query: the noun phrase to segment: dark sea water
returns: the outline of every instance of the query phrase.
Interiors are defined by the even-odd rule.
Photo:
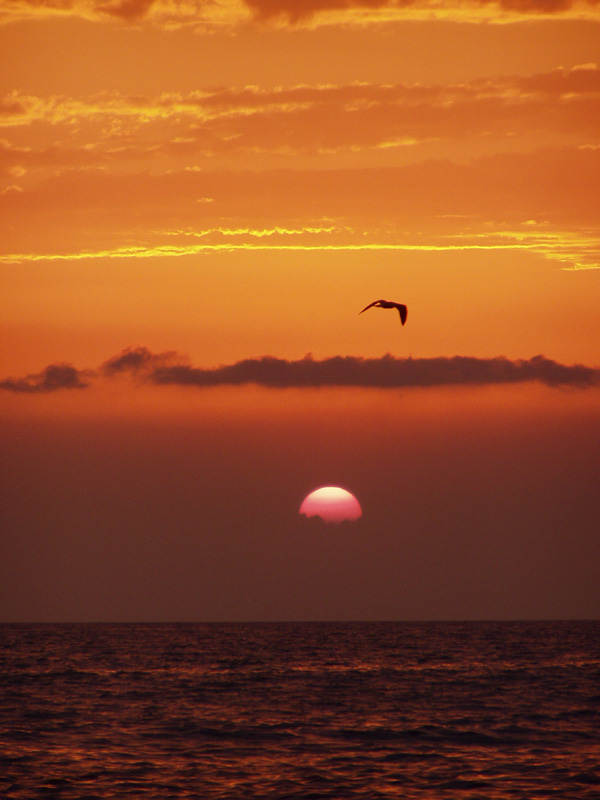
[[[533,623],[430,623],[135,624],[0,625],[0,798],[337,798],[486,798],[600,798],[600,622]]]

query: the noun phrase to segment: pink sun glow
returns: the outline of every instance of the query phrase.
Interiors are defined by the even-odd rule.
[[[343,488],[331,486],[327,486],[317,489],[306,496],[300,507],[299,513],[308,517],[319,516],[327,523],[340,523],[344,521],[355,521],[362,516],[362,508],[354,495]]]

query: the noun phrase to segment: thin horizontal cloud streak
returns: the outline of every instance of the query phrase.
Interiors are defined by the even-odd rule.
[[[432,247],[510,247],[530,250],[572,268],[587,269],[600,266],[600,239],[596,209],[600,204],[600,71],[596,63],[523,76],[493,77],[449,84],[390,84],[298,85],[285,88],[230,88],[146,96],[107,91],[83,97],[45,96],[12,91],[0,103],[0,125],[9,141],[0,138],[0,227],[4,262],[59,258],[132,258],[189,255],[208,249],[302,248],[409,247],[427,240]],[[89,215],[94,214],[97,234],[90,243]]]
[[[528,250],[579,268],[597,268],[600,263],[600,236],[597,213],[600,202],[600,148],[550,148],[534,153],[499,154],[461,164],[439,159],[400,167],[348,169],[182,171],[164,175],[140,174],[110,174],[101,170],[71,171],[53,176],[26,190],[13,186],[0,195],[0,227],[4,235],[0,263],[61,258],[180,256],[211,249],[318,248],[396,247],[409,249],[514,248]],[[85,238],[90,212],[97,218],[103,247]],[[55,243],[61,231],[68,232],[70,248],[57,249]],[[133,231],[137,232],[136,245],[130,245]]]
[[[110,380],[128,374],[145,383],[161,386],[195,387],[199,389],[222,386],[242,386],[252,384],[274,389],[344,387],[348,388],[407,389],[415,388],[487,386],[538,382],[550,387],[587,389],[600,386],[600,368],[579,365],[565,365],[540,355],[530,359],[510,360],[504,357],[482,358],[463,356],[428,358],[399,358],[388,355],[378,358],[367,358],[352,356],[336,356],[320,360],[313,359],[310,355],[298,360],[289,360],[268,356],[240,360],[232,364],[209,368],[194,367],[182,356],[174,351],[154,353],[145,346],[126,349],[103,364],[98,372],[80,371],[68,364],[51,365],[39,374],[20,379],[10,378],[0,382],[0,388],[15,393],[47,393],[62,389],[81,389],[90,386],[81,379],[101,375]]]
[[[525,77],[500,78],[437,86],[410,84],[380,85],[359,83],[336,86],[301,86],[265,90],[255,87],[167,94],[156,97],[133,97],[113,92],[80,98],[35,96],[12,92],[0,101],[0,128],[25,127],[35,122],[49,126],[48,134],[55,137],[54,149],[65,147],[67,154],[73,150],[73,125],[79,125],[78,138],[88,157],[138,158],[162,151],[183,155],[247,152],[313,152],[378,148],[430,140],[482,137],[539,136],[540,132],[584,137],[597,142],[600,134],[593,122],[600,114],[600,69],[592,64]]]
[[[427,0],[244,0],[258,18],[266,19],[283,16],[293,24],[323,12],[335,12],[357,10],[371,11],[375,10],[386,11],[389,16],[395,12],[400,15],[425,10],[434,16],[450,9],[456,12],[467,12],[488,11],[492,9],[496,12],[509,12],[526,15],[559,15],[587,5],[594,8],[594,1],[579,3],[574,0],[500,0],[496,3],[492,0],[466,0],[462,2],[444,3]]]
[[[138,26],[145,25],[172,28],[187,26],[204,29],[231,27],[248,21],[250,15],[242,0],[229,0],[225,3],[209,2],[205,0],[190,0],[184,3],[174,3],[168,0],[100,0],[0,0],[0,23],[8,23],[26,20],[51,20],[75,18],[98,23],[116,21],[125,24]]]
[[[181,27],[209,30],[247,26],[250,22],[295,26],[340,25],[390,23],[411,20],[435,19],[463,22],[508,22],[531,18],[550,17],[595,18],[597,7],[595,0],[456,0],[450,3],[439,0],[223,0],[216,2],[193,0],[183,3],[174,3],[168,0],[37,0],[0,0],[0,22],[8,23],[23,20],[53,20],[73,17],[96,23],[117,21],[125,25],[166,27],[170,29]]]
[[[511,218],[545,213],[559,218],[562,213],[595,221],[600,193],[600,148],[548,148],[532,153],[499,154],[478,159],[468,164],[459,164],[446,159],[434,159],[400,167],[346,169],[182,171],[163,175],[141,174],[110,174],[102,170],[72,171],[52,176],[27,192],[17,201],[5,202],[2,212],[7,218],[14,212],[58,209],[68,215],[70,209],[115,209],[119,218],[135,199],[136,215],[147,211],[154,227],[168,208],[172,220],[180,203],[188,220],[195,202],[197,218],[240,221],[247,218],[248,205],[258,206],[253,212],[254,219],[270,219],[274,226],[286,227],[289,218],[372,217],[379,220],[400,214],[409,218],[421,215],[458,214],[488,215],[492,210],[501,215],[511,211]],[[314,186],[316,191],[307,193],[305,186]],[[209,203],[199,202],[204,198],[211,198]]]

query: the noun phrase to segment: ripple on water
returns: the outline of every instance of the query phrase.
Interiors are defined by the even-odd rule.
[[[599,623],[362,624],[23,626],[1,626],[0,682],[4,698],[0,708],[0,796],[8,798],[174,798],[338,798],[459,798],[501,800],[527,797],[598,798],[600,779],[597,754],[599,724],[600,630]]]

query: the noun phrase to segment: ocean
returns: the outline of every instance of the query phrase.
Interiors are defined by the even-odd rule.
[[[562,622],[416,623],[7,624],[0,626],[0,798],[195,798],[199,800],[269,798],[352,800],[356,798],[461,798],[493,800],[504,798],[600,798],[600,621]]]

